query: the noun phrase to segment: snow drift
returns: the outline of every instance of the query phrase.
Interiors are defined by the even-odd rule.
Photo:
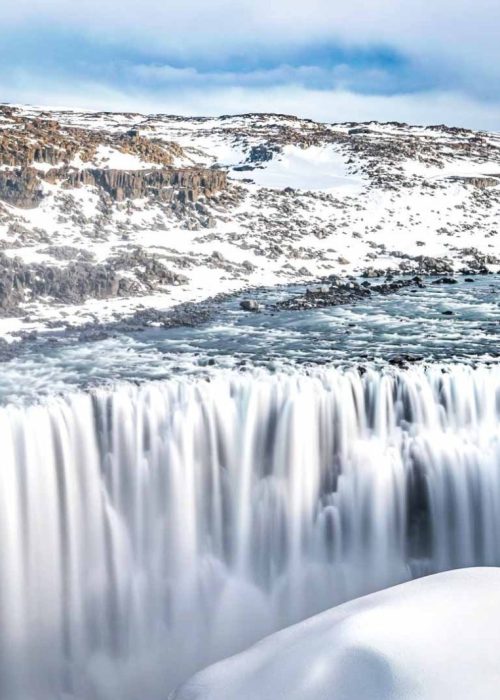
[[[500,689],[500,568],[474,568],[442,573],[400,585],[344,604],[270,636],[243,653],[218,663],[197,674],[181,688],[170,696],[171,700],[351,700],[444,700],[487,700],[498,697]]]

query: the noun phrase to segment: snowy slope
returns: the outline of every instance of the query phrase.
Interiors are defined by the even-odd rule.
[[[19,259],[24,266],[39,264],[34,276],[46,274],[42,266],[64,268],[84,255],[89,265],[115,265],[116,258],[126,253],[131,258],[120,274],[131,282],[116,293],[80,294],[75,304],[70,295],[56,297],[28,290],[14,311],[0,308],[0,335],[52,325],[114,319],[144,307],[167,308],[181,301],[200,300],[212,294],[255,286],[311,279],[332,274],[359,274],[367,270],[422,270],[422,257],[436,259],[448,269],[499,269],[498,215],[500,210],[500,135],[445,127],[414,127],[403,124],[322,124],[281,115],[248,115],[203,119],[158,115],[64,112],[3,106],[0,133],[0,249],[8,259]],[[94,171],[145,175],[175,168],[227,173],[227,185],[211,192],[200,191],[192,202],[180,204],[154,196],[116,198],[84,181],[84,174]],[[23,207],[10,197],[7,183],[2,190],[2,177],[21,174],[28,167],[39,177],[40,199]],[[168,283],[143,277],[144,255],[160,262],[176,280]],[[11,154],[28,145],[42,145],[35,161],[19,162]],[[44,155],[56,137],[56,155],[47,163]],[[68,184],[68,173],[81,179],[77,185]],[[142,256],[140,265],[132,259],[139,250]]]
[[[492,700],[500,695],[500,569],[475,568],[444,573],[407,583],[352,601],[270,636],[241,654],[222,661],[197,674],[172,696],[171,700],[441,700]]]

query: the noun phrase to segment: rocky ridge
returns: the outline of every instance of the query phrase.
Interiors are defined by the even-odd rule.
[[[202,195],[209,196],[226,187],[225,173],[197,167],[175,168],[175,161],[184,157],[183,149],[177,143],[152,140],[143,137],[133,128],[123,133],[99,132],[86,129],[64,127],[57,121],[43,114],[31,120],[21,118],[14,109],[3,109],[4,122],[0,134],[0,165],[5,168],[0,174],[0,201],[22,208],[38,207],[44,196],[43,182],[69,189],[84,186],[97,188],[108,194],[114,201],[147,197],[158,198],[168,201],[194,202]],[[108,166],[114,156],[130,156],[132,160],[128,169],[114,169]],[[94,167],[96,160],[101,161],[102,167]]]

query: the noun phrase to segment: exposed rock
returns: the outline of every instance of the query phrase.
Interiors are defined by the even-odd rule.
[[[69,188],[88,186],[100,188],[115,201],[119,202],[129,199],[135,199],[147,197],[162,201],[171,202],[175,200],[184,203],[194,202],[202,195],[210,197],[227,186],[226,174],[222,171],[197,169],[196,168],[180,170],[162,169],[131,171],[104,169],[80,169],[64,168],[49,170],[45,175],[31,167],[16,170],[0,171],[0,199],[9,204],[23,208],[35,208],[43,199],[43,179],[52,184],[60,183]]]
[[[435,280],[431,283],[435,285],[446,284],[457,284],[458,282],[455,278],[451,277],[442,277]]]
[[[175,158],[183,156],[183,149],[172,141],[144,138],[135,129],[124,133],[112,133],[105,131],[62,126],[57,120],[48,118],[25,119],[17,116],[16,111],[1,110],[12,120],[12,128],[0,130],[0,164],[13,169],[0,172],[0,200],[24,208],[37,207],[43,196],[42,180],[52,183],[62,182],[69,187],[88,185],[101,188],[116,201],[151,196],[169,201],[175,199],[184,202],[194,202],[203,194],[208,197],[226,187],[226,175],[224,171],[199,168],[189,168],[179,169],[174,167]],[[104,167],[75,167],[76,160],[90,164],[106,160],[106,150],[102,148],[136,156],[145,163],[158,164],[161,168],[125,171]],[[47,172],[47,168],[38,166],[55,166]]]
[[[453,176],[449,178],[450,180],[460,182],[464,184],[476,187],[480,189],[485,189],[487,188],[500,186],[500,172],[496,177],[462,176]]]
[[[0,200],[17,207],[24,208],[32,208],[37,206],[43,198],[43,188],[37,171],[33,168],[26,167],[18,170],[14,170],[0,171]]]
[[[389,364],[396,366],[402,369],[404,369],[410,364],[418,362],[423,360],[423,356],[419,355],[401,354],[392,356],[388,360]]]
[[[359,126],[361,127],[357,127],[349,129],[348,134],[351,136],[370,134],[371,130],[368,127],[364,126]]]
[[[63,126],[54,118],[41,116],[33,119],[24,119],[11,112],[9,116],[13,123],[13,128],[0,131],[0,165],[4,165],[23,168],[36,164],[48,164],[54,166],[64,164],[68,165],[78,156],[81,161],[90,162],[94,160],[99,147],[106,147],[137,156],[146,162],[169,166],[173,164],[174,158],[183,156],[183,149],[177,143],[148,139],[142,136],[136,130],[115,134],[104,130],[86,129],[74,126],[70,127]],[[1,110],[6,114],[5,107]]]
[[[240,306],[243,310],[253,312],[258,312],[260,308],[260,307],[257,301],[250,299],[245,299],[240,302]]]
[[[154,198],[158,200],[169,201],[176,199],[182,202],[194,202],[202,195],[209,197],[227,186],[226,172],[216,170],[195,168],[179,170],[169,169],[158,169],[133,171],[102,169],[91,169],[77,170],[65,168],[47,172],[46,179],[50,182],[61,182],[68,187],[78,187],[84,185],[97,187],[102,189],[110,195],[113,200],[118,201],[148,197]]]
[[[21,303],[47,297],[56,301],[68,304],[78,304],[90,298],[99,299],[140,294],[155,288],[178,283],[184,281],[182,276],[172,273],[158,261],[140,254],[138,262],[131,253],[111,259],[105,264],[94,265],[86,261],[72,262],[63,268],[44,264],[26,264],[17,258],[10,258],[0,252],[0,309],[5,313],[12,313]],[[136,273],[142,264],[141,277],[119,274],[124,270],[133,268]]]
[[[150,163],[155,163],[166,166],[173,166],[174,157],[182,157],[184,153],[180,145],[171,141],[167,142],[163,141],[153,140],[140,136],[136,130],[131,130],[126,133],[117,137],[116,142],[111,141],[112,145],[116,144],[119,149],[123,152],[135,155],[145,162]]]
[[[64,261],[84,260],[85,261],[90,262],[95,259],[95,255],[91,251],[67,245],[60,246],[52,245],[40,251],[42,254],[49,255],[57,260]]]
[[[323,285],[316,289],[308,288],[305,294],[296,295],[275,304],[273,308],[280,310],[300,311],[354,303],[374,294],[387,295],[408,287],[418,287],[423,286],[419,277],[411,277],[397,280],[376,285],[372,284],[369,288],[354,281],[341,282],[337,280],[329,286]]]
[[[280,150],[277,146],[273,146],[268,144],[259,144],[259,145],[251,147],[247,160],[252,163],[256,163],[267,162],[273,159],[273,158]]]

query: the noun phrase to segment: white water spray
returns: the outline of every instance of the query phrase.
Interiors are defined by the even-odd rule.
[[[327,370],[312,376],[219,376],[209,381],[178,381],[76,395],[40,406],[0,408],[0,698],[4,700],[164,700],[169,690],[201,666],[239,650],[265,634],[346,599],[426,573],[462,566],[500,564],[500,368],[453,366],[446,371],[417,369],[388,373]]]

